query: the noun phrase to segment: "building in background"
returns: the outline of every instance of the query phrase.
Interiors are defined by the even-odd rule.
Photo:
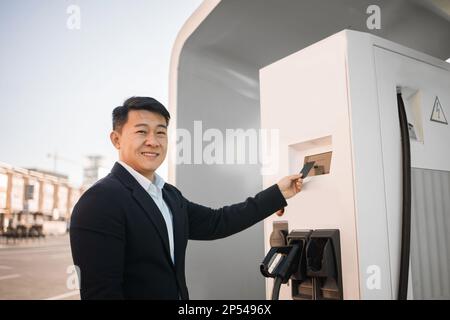
[[[17,238],[49,234],[60,234],[66,232],[71,213],[75,204],[85,189],[70,184],[66,175],[37,169],[26,169],[12,166],[4,163],[0,163],[0,234],[10,236]]]
[[[107,174],[108,170],[106,167],[106,161],[104,156],[98,155],[90,155],[86,157],[86,164],[83,169],[83,187],[86,189],[92,185],[101,178]]]

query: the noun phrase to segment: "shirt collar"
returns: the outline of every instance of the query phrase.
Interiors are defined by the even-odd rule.
[[[150,186],[153,185],[161,191],[164,186],[165,182],[163,178],[159,176],[155,171],[154,175],[154,179],[155,181],[153,182],[149,179],[141,174],[123,161],[118,161],[118,163],[122,165],[137,181],[146,191],[149,190]]]

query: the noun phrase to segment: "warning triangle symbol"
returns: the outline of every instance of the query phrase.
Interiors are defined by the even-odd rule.
[[[432,113],[431,118],[430,120],[433,121],[441,123],[449,125],[448,124],[448,123],[444,113],[444,111],[440,102],[437,96],[436,97],[434,104]]]

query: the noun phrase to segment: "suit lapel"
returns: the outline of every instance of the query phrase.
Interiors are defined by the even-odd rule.
[[[163,193],[163,198],[166,203],[171,211],[173,219],[174,244],[174,248],[175,264],[176,266],[181,256],[181,248],[183,247],[184,233],[183,215],[182,214],[180,208],[181,203],[177,199],[173,193],[169,191],[165,186],[162,191]]]
[[[111,172],[118,177],[121,182],[129,189],[132,191],[133,197],[145,212],[148,217],[155,227],[160,237],[166,252],[168,259],[172,262],[169,245],[167,227],[161,212],[151,197],[139,184],[134,178],[123,166],[116,162]]]

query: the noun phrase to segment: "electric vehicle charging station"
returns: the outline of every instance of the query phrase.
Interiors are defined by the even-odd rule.
[[[279,171],[273,175],[261,175],[259,165],[179,165],[169,154],[169,181],[176,184],[192,200],[215,206],[237,201],[266,187],[284,175],[298,172],[306,161],[315,161],[316,166],[305,181],[302,192],[289,201],[283,217],[274,216],[242,233],[213,244],[190,242],[186,259],[188,284],[192,298],[270,299],[273,291],[273,279],[264,280],[258,269],[265,256],[271,250],[270,239],[274,222],[288,221],[287,236],[334,230],[338,231],[339,249],[332,245],[333,259],[340,262],[341,287],[336,280],[337,291],[320,291],[321,278],[316,270],[296,272],[292,275],[298,287],[281,285],[279,299],[303,299],[316,281],[316,298],[371,299],[397,299],[399,290],[402,231],[402,155],[397,98],[397,91],[401,93],[410,129],[412,210],[411,249],[408,278],[408,298],[448,298],[450,246],[447,238],[449,205],[448,158],[448,125],[435,120],[449,117],[449,95],[448,64],[443,61],[450,56],[450,20],[433,9],[427,10],[421,3],[431,6],[432,1],[378,1],[384,13],[382,32],[367,30],[365,10],[372,1],[309,1],[291,0],[270,2],[217,0],[204,2],[182,29],[174,47],[171,68],[169,107],[172,116],[171,128],[191,128],[192,121],[203,120],[204,126],[223,130],[227,128],[272,128],[280,131]],[[215,185],[215,193],[193,190],[190,184],[194,180],[201,185]],[[335,20],[318,19],[325,8],[334,14]],[[398,20],[399,15],[418,18]],[[363,32],[343,30],[348,26]]]
[[[343,297],[347,299],[396,299],[399,289],[402,230],[402,209],[403,193],[402,151],[397,99],[397,92],[402,94],[409,126],[412,195],[411,256],[407,298],[450,299],[450,252],[448,235],[450,231],[450,144],[450,128],[446,119],[450,104],[450,64],[375,36],[346,30],[332,36],[263,68],[260,74],[262,128],[280,128],[280,174],[264,176],[264,186],[269,186],[284,175],[297,170],[312,157],[331,157],[330,165],[306,178],[302,192],[290,202],[283,217],[273,216],[265,220],[266,251],[271,247],[268,242],[274,220],[287,220],[291,229],[339,229],[341,240],[340,252],[336,252],[342,263]],[[290,299],[295,288],[282,287],[279,298]],[[267,280],[267,292],[271,292],[272,280]]]

